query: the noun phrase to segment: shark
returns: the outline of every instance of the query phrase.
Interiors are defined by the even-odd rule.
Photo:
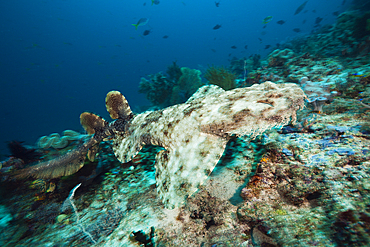
[[[268,81],[251,87],[239,88],[227,91],[215,85],[207,85],[200,88],[184,103],[175,105],[156,111],[148,111],[138,114],[133,113],[125,97],[118,91],[112,91],[107,94],[105,101],[107,110],[114,121],[108,122],[99,116],[89,112],[81,113],[80,122],[91,138],[80,146],[64,155],[55,159],[43,162],[19,171],[17,176],[21,177],[52,178],[70,175],[78,171],[84,164],[85,158],[94,159],[99,143],[107,137],[112,138],[112,148],[118,160],[124,163],[129,162],[146,145],[156,145],[164,148],[156,154],[155,175],[157,192],[165,207],[172,210],[183,205],[187,198],[196,192],[199,187],[210,175],[223,153],[227,143],[232,137],[249,135],[253,138],[274,127],[278,128],[296,120],[296,112],[304,107],[307,98],[303,91],[297,84],[291,83],[276,84]]]

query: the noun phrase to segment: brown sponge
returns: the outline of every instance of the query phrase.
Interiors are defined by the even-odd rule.
[[[80,115],[80,122],[81,124],[88,134],[93,134],[95,133],[97,129],[101,129],[106,126],[107,122],[102,118],[92,113],[86,112],[85,112]]]
[[[133,113],[132,112],[128,103],[125,97],[118,91],[111,91],[107,94],[106,99],[106,107],[112,119],[122,118],[126,118],[126,117],[131,115]]]

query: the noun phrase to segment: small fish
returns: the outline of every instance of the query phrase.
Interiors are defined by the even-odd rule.
[[[144,1],[143,6],[146,6],[146,2],[145,3]]]
[[[219,7],[220,3],[221,2],[215,2],[215,6],[218,7]]]
[[[160,1],[158,0],[151,0],[153,6],[154,5],[159,5]]]
[[[313,13],[317,13],[316,12],[315,8],[314,10],[312,10]]]
[[[237,49],[238,48],[234,45],[230,47],[233,49]]]
[[[294,28],[293,31],[298,33],[302,31],[298,28]]]
[[[356,77],[367,77],[362,73],[357,73],[359,72],[355,73],[352,73],[351,76]]]
[[[145,30],[143,33],[144,36],[146,36],[150,34],[151,32],[151,30]]]
[[[135,27],[137,30],[139,26],[143,26],[147,24],[149,20],[148,18],[142,18],[136,23],[138,24],[133,24],[131,25],[135,26]]]
[[[248,45],[245,45],[244,48],[247,49],[248,49]]]
[[[319,24],[323,19],[324,18],[318,17],[317,17],[315,21],[315,24]]]
[[[342,5],[345,5],[346,1],[347,0],[343,0]]]
[[[271,45],[266,45],[264,49],[267,49],[271,47]]]
[[[213,30],[217,30],[217,29],[221,28],[221,25],[217,24],[217,25],[213,27]]]
[[[216,50],[215,49],[211,49],[212,52],[216,52]]]
[[[302,24],[305,24],[306,23],[306,19],[302,21]]]
[[[267,25],[265,25],[264,24],[263,29],[265,29]]]
[[[259,43],[262,43],[262,39],[260,38],[257,39],[261,42]]]
[[[299,14],[305,7],[305,5],[306,5],[308,1],[305,1],[304,3],[299,6],[296,10],[294,14],[295,15]]]
[[[170,36],[166,35],[165,35],[161,38],[166,39]]]
[[[317,17],[315,21],[315,25],[314,26],[315,28],[320,26],[320,24],[323,19],[324,18],[318,17]]]
[[[277,24],[281,25],[285,24],[285,21],[284,20],[280,20],[276,22],[278,23]]]
[[[262,22],[262,24],[266,24],[270,22],[273,18],[273,16],[268,16],[264,18]]]
[[[339,16],[339,11],[336,11],[332,13],[334,16]]]

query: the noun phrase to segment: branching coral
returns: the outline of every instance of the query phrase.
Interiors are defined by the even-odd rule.
[[[204,76],[209,82],[211,84],[219,86],[225,90],[230,90],[236,88],[236,83],[235,81],[237,77],[234,73],[229,72],[228,70],[223,67],[216,67],[212,66],[207,69],[207,70]]]
[[[165,107],[169,105],[169,100],[174,84],[173,82],[167,79],[165,75],[164,76],[161,72],[154,75],[149,76],[150,80],[144,79],[146,78],[141,78],[141,80],[139,86],[139,92],[142,93],[146,94],[146,98],[154,105],[162,107]]]
[[[192,69],[186,67],[182,67],[181,70],[181,76],[178,80],[177,84],[173,87],[171,97],[171,102],[170,100],[171,105],[182,103],[184,103],[189,97],[195,93],[195,91],[203,85],[200,75],[202,73],[198,70]]]
[[[198,70],[192,69],[184,67],[181,68],[177,66],[176,62],[168,67],[167,71],[168,77],[160,73],[154,75],[150,75],[150,81],[142,77],[139,87],[139,93],[145,93],[147,98],[152,104],[161,108],[176,104],[182,103],[186,101],[197,89],[203,85],[200,75],[202,73]]]

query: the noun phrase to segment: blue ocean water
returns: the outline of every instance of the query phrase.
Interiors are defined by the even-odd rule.
[[[0,154],[4,155],[8,153],[6,143],[13,140],[24,141],[32,146],[40,136],[69,129],[83,131],[79,121],[79,114],[84,111],[91,111],[109,119],[104,102],[106,93],[112,90],[119,90],[126,96],[132,108],[149,105],[144,95],[138,93],[138,88],[141,77],[163,71],[174,61],[179,65],[203,71],[210,65],[227,66],[233,56],[240,58],[255,54],[267,55],[273,48],[265,49],[267,44],[273,46],[296,36],[308,34],[315,29],[315,21],[317,17],[323,18],[321,25],[332,24],[337,17],[331,13],[344,10],[350,5],[350,1],[326,0],[310,0],[299,14],[294,15],[295,11],[305,1],[281,0],[239,0],[219,1],[218,8],[213,0],[162,0],[156,5],[147,0],[135,1],[112,0],[108,1],[86,0],[75,1],[67,0],[0,1],[0,23],[1,27],[0,52],[0,105]],[[141,18],[150,18],[146,26],[139,26],[137,31],[133,25]],[[272,20],[265,25],[261,22],[268,16],[273,16]],[[286,22],[282,25],[278,24],[279,19]],[[212,29],[217,25],[222,25],[218,30]],[[149,30],[149,35],[143,35],[145,30]],[[299,27],[299,33],[292,30]]]

